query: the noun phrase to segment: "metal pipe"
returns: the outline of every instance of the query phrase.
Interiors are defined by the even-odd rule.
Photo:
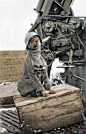
[[[38,4],[36,8],[36,10],[41,10],[42,7],[45,0],[39,0]]]
[[[67,16],[55,15],[48,15],[43,17],[55,17],[66,18],[64,17],[71,18],[86,18],[86,16]]]
[[[86,60],[80,60],[82,61],[78,60],[80,61],[76,60],[78,61],[71,61],[74,63],[86,63]],[[59,61],[62,63],[68,63],[70,61]]]
[[[51,37],[49,36],[47,37],[43,39],[42,38],[42,42],[44,42],[48,41]]]
[[[71,76],[81,80],[85,82],[86,82],[86,80],[76,75],[72,74],[71,75]]]
[[[53,2],[53,0],[45,0],[45,1],[41,10],[43,13],[43,15],[47,15],[49,13],[51,6]]]

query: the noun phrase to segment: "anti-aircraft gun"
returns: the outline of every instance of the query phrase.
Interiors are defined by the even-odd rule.
[[[57,48],[59,44],[59,40],[58,42],[58,45],[55,45],[57,44],[57,40],[60,38],[66,38],[61,36],[64,36],[62,35],[65,30],[66,29],[68,29],[65,27],[68,27],[67,22],[68,22],[70,18],[64,16],[73,16],[73,12],[70,6],[72,2],[72,0],[39,0],[39,2],[36,9],[35,9],[38,14],[37,21],[36,19],[35,23],[29,31],[35,31],[35,30],[40,34],[43,39],[42,50],[42,54],[44,58],[47,62],[48,66],[48,73],[50,76],[50,71],[51,65],[54,59],[56,58],[56,54]],[[58,35],[59,33],[59,37]]]
[[[82,90],[82,97],[84,109],[84,114],[86,117],[86,88],[85,90],[86,84],[86,35],[85,37],[86,29],[86,21],[85,17],[78,17],[74,16],[73,12],[71,8],[71,3],[72,5],[73,0],[39,0],[39,2],[36,9],[35,9],[38,14],[37,21],[36,19],[35,23],[29,31],[35,31],[41,35],[43,39],[42,50],[42,55],[46,61],[48,65],[48,75],[50,75],[50,71],[52,63],[53,62],[55,58],[59,57],[60,62],[64,63],[62,67],[66,68],[65,69],[65,71],[64,75],[66,78],[66,82],[70,84],[71,85],[78,87]]]

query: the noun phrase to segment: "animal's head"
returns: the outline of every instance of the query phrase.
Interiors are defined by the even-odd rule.
[[[41,44],[40,38],[37,36],[35,36],[31,38],[30,41],[30,45],[34,48],[36,48],[40,46]]]
[[[42,42],[42,40],[39,34],[38,34],[34,32],[29,32],[26,34],[25,41],[27,51],[28,49],[29,48],[36,48],[40,46]]]

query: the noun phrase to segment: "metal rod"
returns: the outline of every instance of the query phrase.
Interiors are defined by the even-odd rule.
[[[86,60],[80,60],[82,61],[78,60],[80,61],[71,61],[74,63],[86,63]],[[59,61],[62,63],[68,63],[70,61]]]
[[[80,77],[73,74],[70,76],[72,76],[85,82],[86,82],[86,80]]]
[[[58,66],[55,68],[74,68],[75,66],[70,65],[68,66]]]
[[[65,18],[65,17],[69,18],[73,17],[71,18],[86,18],[86,16],[67,16],[55,15],[48,15],[43,17],[56,17]]]

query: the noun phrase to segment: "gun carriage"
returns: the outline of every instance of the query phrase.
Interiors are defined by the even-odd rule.
[[[48,74],[50,77],[50,72],[52,64],[55,59],[59,57],[59,61],[64,64],[61,66],[65,68],[64,77],[66,78],[66,82],[71,85],[78,87],[82,90],[82,97],[84,109],[84,113],[86,116],[86,96],[85,98],[86,92],[86,88],[85,90],[86,84],[86,70],[85,72],[86,66],[86,35],[85,37],[86,31],[86,17],[76,16],[74,16],[74,14],[71,8],[71,4],[73,3],[73,0],[48,0],[39,0],[39,2],[36,9],[35,9],[38,14],[37,21],[36,19],[35,23],[29,31],[36,31],[41,35],[43,39],[42,50],[42,55],[46,61],[48,66]]]

